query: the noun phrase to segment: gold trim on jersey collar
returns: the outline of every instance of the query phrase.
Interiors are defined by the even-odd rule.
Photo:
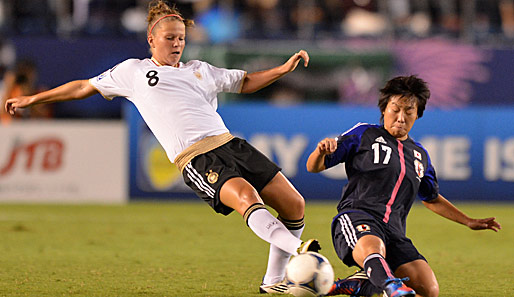
[[[152,56],[150,59],[158,66],[164,66],[160,63]]]
[[[180,68],[180,61],[175,65],[177,66],[173,65],[174,66],[170,65],[164,65],[160,63],[153,57],[153,56],[149,59],[154,62],[155,65],[159,67],[168,66],[176,68]]]

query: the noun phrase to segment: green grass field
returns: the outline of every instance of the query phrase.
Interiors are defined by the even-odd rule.
[[[257,293],[266,266],[268,245],[251,232],[238,214],[225,217],[216,214],[204,203],[178,203],[133,203],[122,206],[70,205],[0,205],[0,296],[263,296]],[[437,216],[420,205],[415,205],[409,218],[408,233],[420,251],[427,257],[439,280],[442,296],[514,296],[514,204],[457,204],[463,211],[475,217],[496,216],[504,228],[500,232],[484,231],[473,231]],[[318,237],[323,247],[322,253],[330,259],[338,278],[354,272],[339,261],[331,246],[330,223],[335,211],[335,202],[327,203],[308,203],[306,214],[307,227],[302,238]]]

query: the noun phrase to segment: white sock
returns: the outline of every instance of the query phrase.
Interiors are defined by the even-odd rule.
[[[263,284],[274,284],[280,282],[284,279],[285,275],[285,269],[287,264],[289,260],[292,255],[271,244],[269,254],[267,269],[266,273],[263,279]],[[300,238],[304,228],[303,226],[302,228],[294,230],[289,230],[295,237]]]
[[[288,253],[293,255],[297,255],[297,250],[303,241],[296,237],[285,227],[283,223],[273,216],[268,210],[262,208],[253,211],[247,219],[247,224],[257,236],[271,244]]]

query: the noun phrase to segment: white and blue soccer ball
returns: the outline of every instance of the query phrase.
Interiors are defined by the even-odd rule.
[[[334,272],[332,267],[327,258],[318,253],[312,252],[307,252],[294,257],[289,262],[286,267],[286,282],[288,286],[289,293],[297,297],[311,297],[322,296],[328,293],[334,282]]]

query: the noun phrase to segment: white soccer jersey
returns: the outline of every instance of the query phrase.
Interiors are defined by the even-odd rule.
[[[110,100],[118,96],[125,97],[135,104],[141,115],[164,149],[172,162],[178,154],[194,143],[208,136],[213,136],[229,132],[217,111],[217,94],[221,92],[240,92],[246,72],[241,70],[232,70],[215,67],[205,62],[194,60],[184,63],[180,62],[179,67],[161,66],[149,58],[141,60],[137,59],[128,59],[100,75],[88,80],[105,98]]]

